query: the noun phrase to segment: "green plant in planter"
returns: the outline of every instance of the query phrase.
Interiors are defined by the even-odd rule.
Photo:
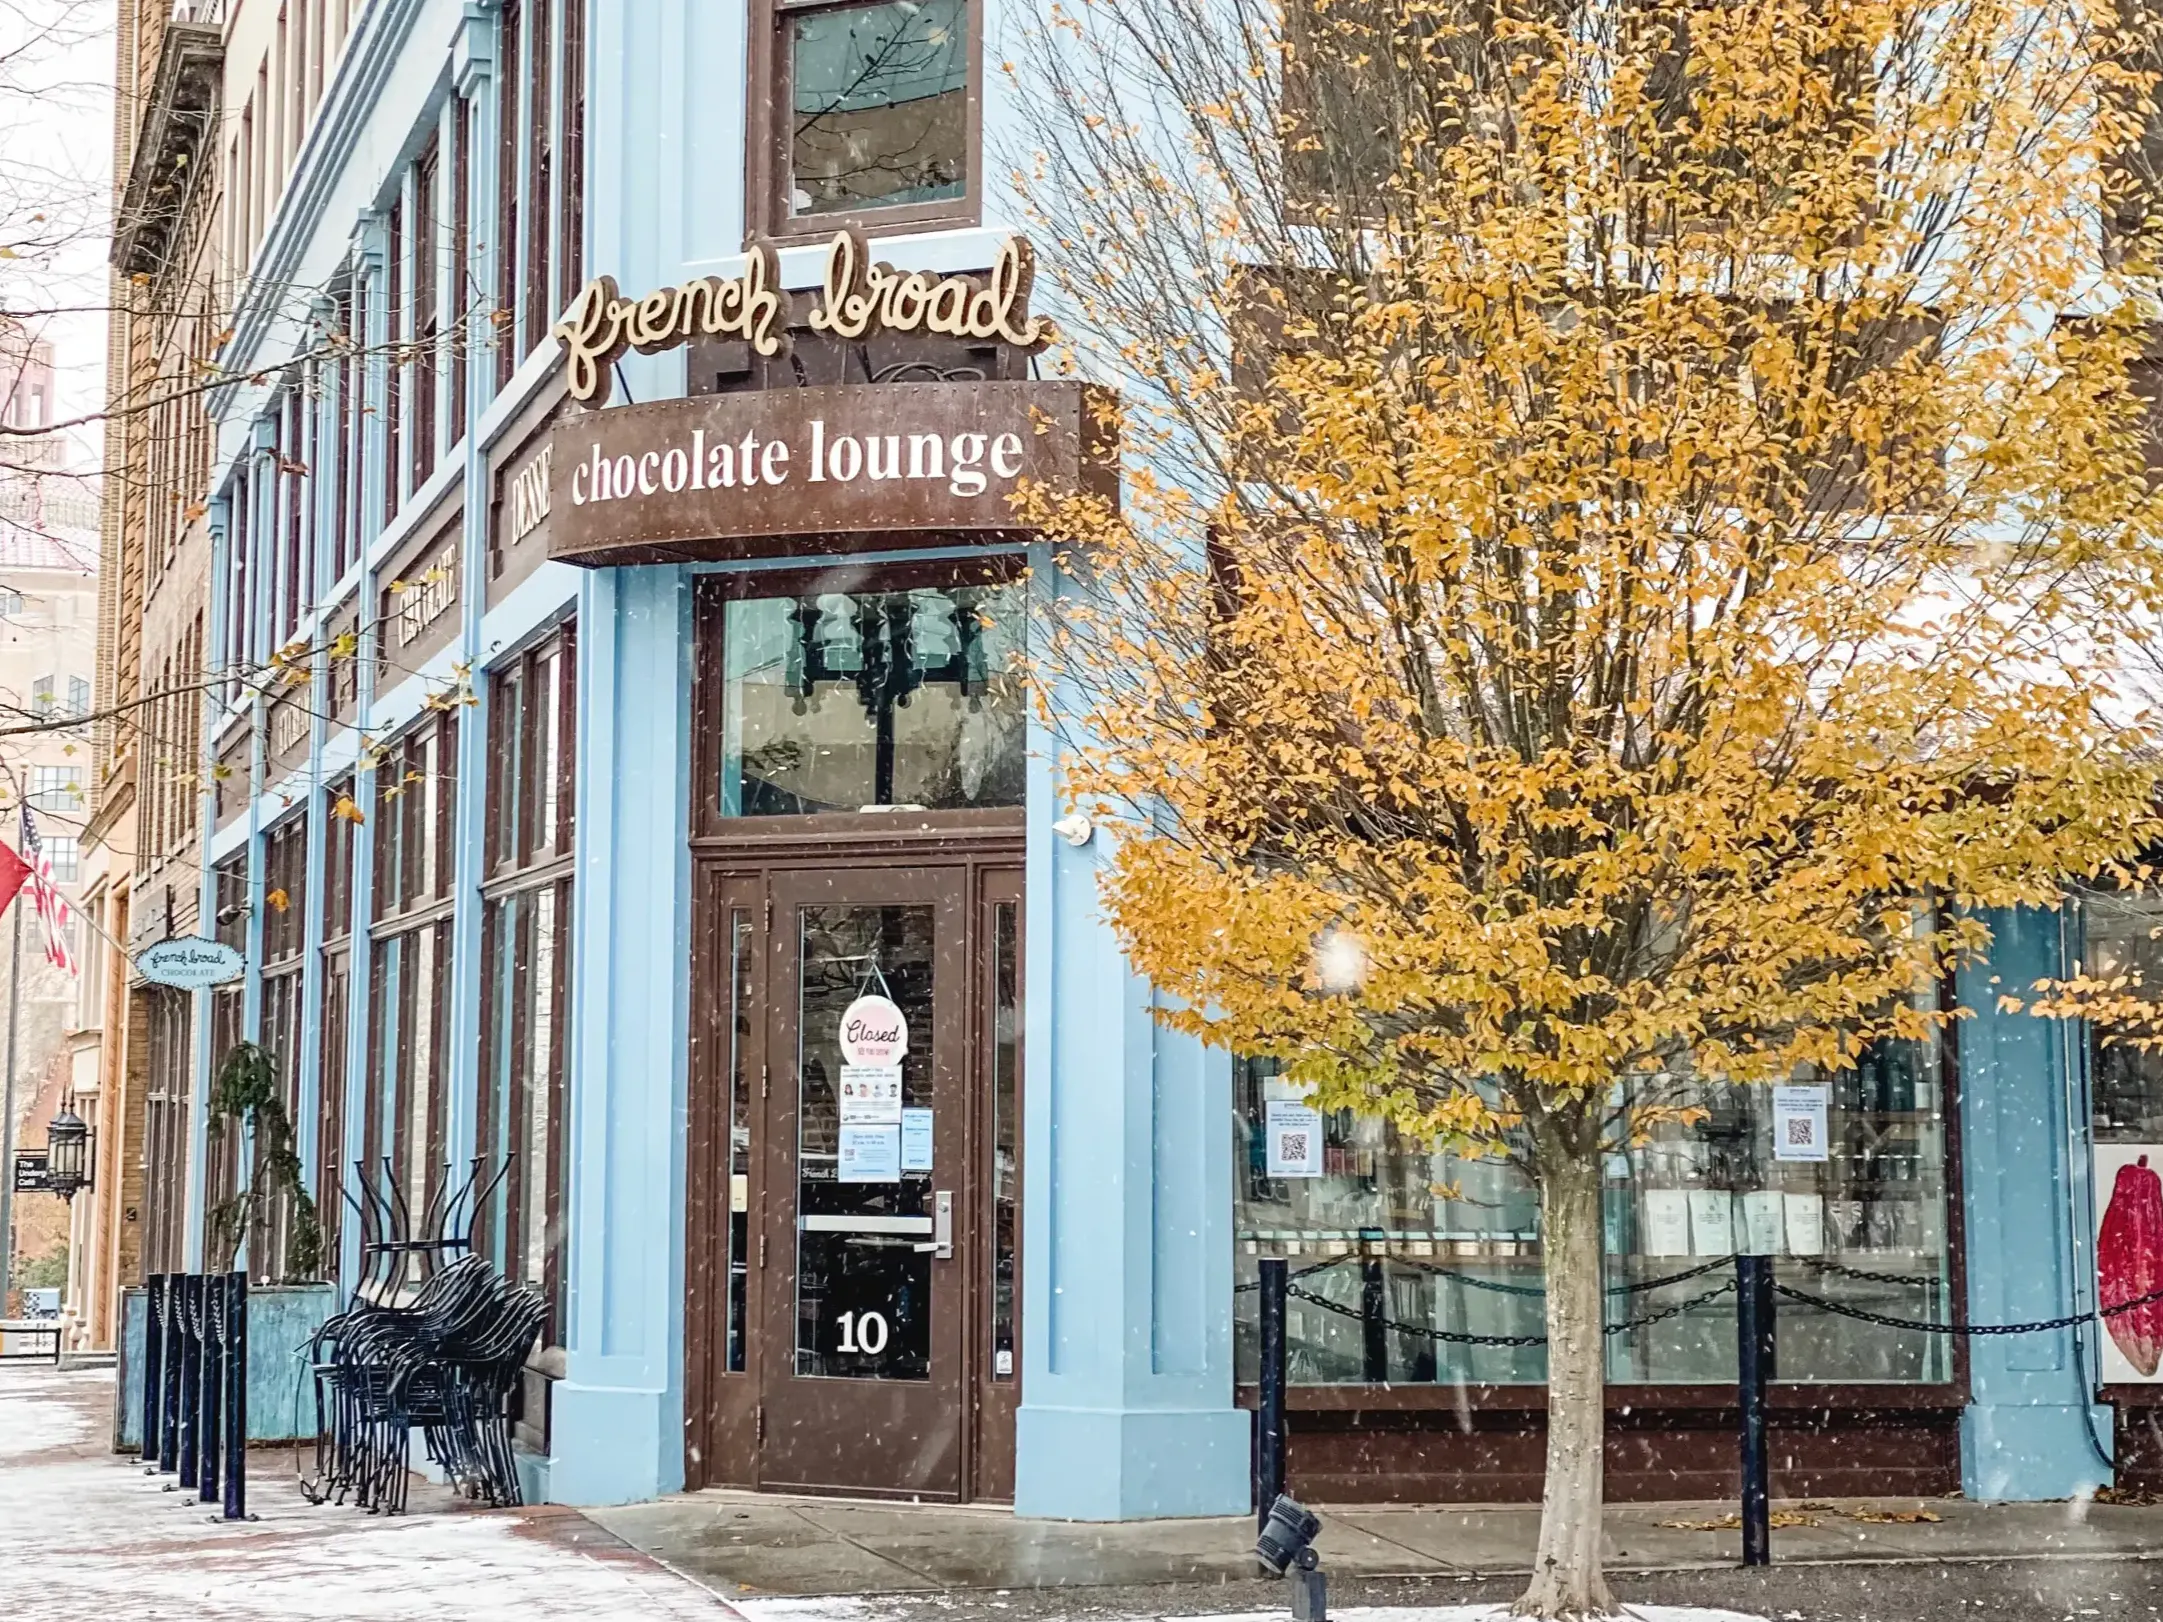
[[[291,1201],[293,1224],[286,1257],[285,1282],[313,1281],[320,1275],[323,1239],[317,1206],[302,1181],[300,1161],[293,1150],[293,1128],[280,1094],[276,1061],[269,1049],[244,1040],[229,1048],[217,1072],[210,1100],[209,1131],[221,1137],[229,1123],[255,1131],[256,1172],[234,1196],[210,1209],[209,1226],[224,1243],[224,1264],[229,1268],[249,1227],[261,1219],[270,1200],[282,1191]]]

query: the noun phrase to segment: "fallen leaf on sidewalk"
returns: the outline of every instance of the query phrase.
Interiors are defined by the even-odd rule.
[[[2102,1504],[2143,1507],[2163,1504],[2163,1495],[2146,1489],[2130,1487],[2104,1487],[2095,1491],[2092,1502]]]
[[[1900,1510],[1886,1510],[1860,1508],[1840,1511],[1847,1519],[1872,1524],[1907,1524],[1940,1522],[1943,1518],[1939,1513],[1928,1509]]]
[[[1691,1531],[1712,1531],[1739,1530],[1741,1526],[1740,1514],[1730,1514],[1702,1521],[1669,1520],[1656,1523],[1663,1528]],[[1821,1525],[1817,1516],[1797,1510],[1779,1510],[1769,1513],[1768,1522],[1770,1527],[1776,1529]]]

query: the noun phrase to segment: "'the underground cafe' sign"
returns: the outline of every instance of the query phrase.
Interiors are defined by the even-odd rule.
[[[968,382],[777,389],[661,401],[569,415],[558,422],[549,451],[550,556],[590,564],[686,560],[755,553],[757,542],[858,535],[905,545],[929,532],[999,532],[1018,528],[1012,497],[1024,487],[1115,494],[1117,471],[1108,410],[1092,386],[1068,382]]]

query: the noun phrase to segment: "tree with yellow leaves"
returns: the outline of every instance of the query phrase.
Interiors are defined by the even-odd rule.
[[[1872,1042],[1928,1039],[1942,1014],[1912,991],[1988,947],[1984,909],[2055,905],[2068,883],[2117,877],[2158,832],[2156,734],[2124,674],[2154,647],[2163,558],[2145,386],[2155,311],[2144,144],[2156,97],[2144,18],[2057,0],[1586,0],[1070,0],[1006,64],[1035,123],[1015,160],[1078,365],[1123,382],[1128,471],[1122,507],[1040,495],[1034,515],[1062,545],[1044,692],[1062,730],[1065,791],[1116,835],[1102,882],[1107,915],[1181,1031],[1280,1064],[1323,1108],[1360,1110],[1460,1154],[1507,1157],[1538,1182],[1547,1286],[1548,1459],[1537,1567],[1519,1615],[1611,1615],[1599,1554],[1603,1433],[1601,1157],[1684,1104],[1692,1077],[1743,1085],[1843,1070]]]

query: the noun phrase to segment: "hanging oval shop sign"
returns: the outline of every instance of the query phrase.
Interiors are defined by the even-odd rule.
[[[149,982],[185,990],[204,989],[233,981],[245,973],[245,956],[232,946],[199,935],[167,939],[148,948],[134,958],[135,969]]]
[[[876,1068],[899,1067],[908,1050],[908,1028],[905,1015],[894,1002],[882,995],[868,994],[855,999],[842,1014],[840,1044],[847,1065]]]

